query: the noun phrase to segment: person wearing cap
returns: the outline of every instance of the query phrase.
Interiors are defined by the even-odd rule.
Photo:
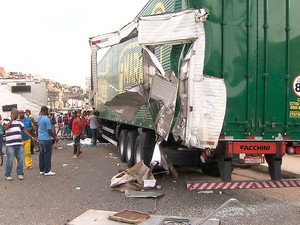
[[[32,169],[32,165],[31,148],[31,140],[22,130],[22,140],[24,152],[25,168],[30,169]],[[20,110],[19,113],[19,119],[24,125],[24,126],[29,133],[31,133],[33,128],[31,119],[29,117],[25,117],[25,112],[22,110]]]

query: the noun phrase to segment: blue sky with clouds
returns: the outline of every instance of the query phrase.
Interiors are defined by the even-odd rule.
[[[120,29],[134,18],[149,0],[39,0],[0,0],[0,67],[4,67],[6,71],[14,71],[36,75],[40,75],[62,83],[79,85],[83,86],[85,83],[85,77],[90,75],[90,49],[88,41],[89,37],[95,36]]]

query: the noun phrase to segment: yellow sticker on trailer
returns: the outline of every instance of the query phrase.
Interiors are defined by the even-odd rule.
[[[290,118],[300,118],[300,111],[290,111]]]

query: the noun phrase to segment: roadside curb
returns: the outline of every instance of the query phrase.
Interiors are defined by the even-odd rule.
[[[289,179],[300,178],[300,174],[299,174],[292,172],[282,169],[281,172],[282,178],[285,179]],[[251,167],[251,169],[258,172],[262,172],[268,174],[269,174],[268,167],[269,166],[263,165],[257,165],[259,166],[255,166]]]

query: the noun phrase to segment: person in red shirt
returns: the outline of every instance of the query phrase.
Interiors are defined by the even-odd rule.
[[[86,134],[86,129],[88,121],[87,122],[87,118],[86,111],[82,111],[81,118],[81,122],[83,130],[84,138]]]
[[[74,144],[74,158],[78,158],[79,157],[81,145],[80,144],[80,139],[83,134],[83,130],[80,115],[79,117],[76,111],[74,111],[72,115],[74,118],[72,124],[72,129]]]

